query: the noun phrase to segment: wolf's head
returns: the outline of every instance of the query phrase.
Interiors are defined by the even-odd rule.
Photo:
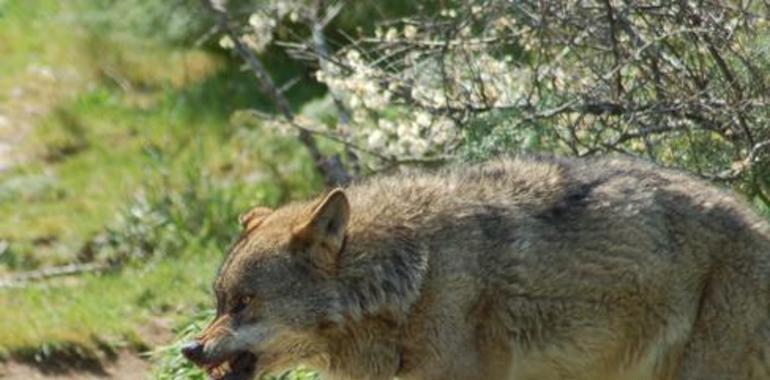
[[[234,245],[224,262],[214,285],[217,301],[216,318],[199,337],[185,346],[182,351],[187,358],[207,371],[212,379],[247,379],[283,369],[301,362],[322,360],[326,348],[318,333],[338,315],[339,303],[339,289],[334,279],[336,257],[344,246],[350,207],[345,193],[338,189],[329,193],[317,203],[310,205],[291,205],[274,211],[264,208],[253,209],[241,219],[244,229],[241,239]]]

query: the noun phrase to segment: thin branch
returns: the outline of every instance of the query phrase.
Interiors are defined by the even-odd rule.
[[[311,14],[311,25],[313,46],[318,58],[319,67],[323,70],[327,68],[330,64],[326,58],[330,56],[329,50],[324,33],[324,28],[329,24],[342,8],[341,4],[336,5],[327,10],[326,14],[323,18],[320,16],[321,10],[325,8],[324,4],[324,0],[315,0]],[[341,98],[333,90],[329,89],[331,97],[339,115],[339,123],[345,127],[349,124],[351,117],[350,112],[345,106]],[[345,152],[355,175],[360,176],[362,171],[360,161],[351,144],[345,143]]]
[[[251,68],[258,80],[260,91],[271,99],[280,113],[290,125],[298,131],[298,139],[305,146],[317,168],[329,186],[335,186],[349,183],[351,178],[340,162],[338,158],[332,157],[328,158],[323,155],[313,137],[306,129],[299,126],[295,121],[295,117],[288,100],[278,88],[270,75],[262,63],[252,50],[248,48],[231,26],[229,16],[225,7],[221,4],[216,4],[211,0],[203,0],[205,4],[216,16],[219,29],[225,33],[232,41],[236,52]]]
[[[0,278],[0,288],[7,288],[22,287],[31,282],[44,280],[52,278],[80,274],[87,273],[100,272],[112,269],[112,266],[106,264],[88,263],[76,263],[67,265],[52,267],[34,271],[23,272],[4,278]]]

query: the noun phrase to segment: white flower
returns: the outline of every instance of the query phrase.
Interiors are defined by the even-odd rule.
[[[327,80],[327,75],[323,70],[319,70],[315,72],[316,81],[317,80],[318,82],[325,83]]]
[[[415,121],[418,126],[423,127],[428,127],[431,125],[432,121],[432,117],[429,113],[422,111],[418,111],[415,116]]]
[[[275,27],[276,23],[274,19],[270,18],[263,14],[259,13],[253,13],[249,18],[249,23],[255,30],[271,30]]]
[[[454,134],[455,130],[454,126],[454,122],[450,119],[443,117],[435,121],[432,127],[432,143],[439,145],[443,145],[449,142],[454,139]]]
[[[361,102],[360,98],[357,96],[352,96],[350,99],[349,104],[351,108],[355,109],[360,107],[362,103]]]
[[[392,121],[385,119],[379,119],[378,122],[378,127],[382,130],[388,132],[394,132],[396,129],[396,125]]]
[[[356,63],[360,61],[360,54],[357,50],[353,49],[350,49],[346,54],[346,59],[350,61],[352,62],[350,63]]]
[[[362,91],[365,95],[369,96],[373,96],[379,91],[379,87],[375,82],[370,80],[365,80],[367,81],[362,81]]]
[[[431,99],[434,105],[435,106],[439,107],[447,105],[446,104],[446,98],[444,95],[443,91],[435,91]]]
[[[235,47],[234,43],[230,37],[226,35],[221,37],[218,43],[218,45],[224,49],[231,49]]]
[[[398,32],[395,28],[391,27],[392,28],[389,28],[385,35],[385,41],[390,42],[392,42],[396,40],[398,36]]]
[[[418,157],[424,155],[429,150],[429,145],[427,141],[423,139],[415,139],[410,142],[409,150],[412,156]]]
[[[418,29],[413,25],[407,25],[406,27],[405,25],[403,32],[404,36],[408,39],[412,39],[416,38],[418,31]]]
[[[354,108],[352,115],[352,117],[353,121],[357,124],[362,124],[366,123],[368,119],[368,115],[366,111],[360,108]]]
[[[397,130],[397,134],[400,139],[406,141],[417,136],[419,131],[413,123],[403,122],[398,125]]]
[[[283,17],[287,14],[288,14],[294,10],[295,5],[290,2],[281,0],[273,3],[273,7],[272,7],[278,15],[279,17]]]
[[[385,134],[380,130],[373,130],[370,134],[367,140],[367,144],[371,149],[376,150],[382,149],[385,146],[387,138]]]
[[[267,47],[272,40],[272,34],[265,34],[261,35],[255,34],[247,34],[242,37],[242,41],[253,50],[259,53],[263,52]]]

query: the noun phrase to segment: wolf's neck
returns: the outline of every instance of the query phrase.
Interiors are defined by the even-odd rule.
[[[339,269],[338,273],[340,305],[345,318],[355,320],[378,315],[387,315],[396,319],[406,318],[412,306],[418,299],[428,264],[428,249],[416,239],[415,232],[406,227],[392,227],[387,229],[368,234],[352,232],[340,256]]]

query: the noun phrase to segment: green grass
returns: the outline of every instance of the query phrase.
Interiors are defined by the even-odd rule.
[[[20,290],[6,291],[0,299],[0,306],[4,310],[0,325],[0,341],[7,352],[15,354],[38,353],[42,347],[77,345],[85,352],[97,350],[100,342],[142,345],[146,338],[141,336],[137,327],[146,324],[150,318],[166,315],[171,311],[181,314],[194,312],[193,308],[208,304],[208,291],[218,260],[217,255],[191,255],[183,260],[173,259],[161,260],[149,267],[128,269],[119,274],[89,275],[53,287],[37,286]]]
[[[20,269],[30,269],[42,265],[68,262],[77,256],[79,247],[115,217],[119,208],[143,180],[159,176],[162,170],[174,178],[194,156],[200,156],[206,170],[225,172],[233,165],[232,160],[243,159],[243,150],[253,150],[264,144],[258,139],[249,139],[255,146],[237,146],[240,127],[229,122],[232,111],[252,105],[259,107],[261,103],[251,76],[217,63],[220,58],[204,52],[187,52],[137,44],[101,41],[98,56],[89,61],[82,74],[90,85],[79,89],[76,95],[51,104],[45,115],[33,121],[35,125],[23,148],[27,161],[24,165],[0,177],[0,211],[5,217],[0,220],[0,239],[6,239],[24,260],[19,260]],[[238,162],[244,170],[260,170],[260,162]],[[79,49],[90,52],[93,39],[81,38]],[[185,74],[179,79],[177,61],[186,62]],[[264,154],[245,154],[257,160],[274,159]],[[157,156],[167,157],[160,168],[152,165]],[[129,91],[117,85],[115,81],[129,83]],[[111,77],[103,78],[104,68],[109,68]],[[305,97],[313,94],[305,90],[297,96]],[[291,151],[297,146],[278,145]],[[39,99],[33,98],[27,101],[36,105]]]
[[[0,54],[3,58],[0,62],[0,71],[4,74],[0,79],[0,84],[5,84],[12,80],[14,76],[19,75],[30,63],[43,62],[52,63],[61,58],[71,59],[72,52],[68,52],[71,42],[74,38],[72,30],[61,26],[61,20],[57,20],[57,16],[61,15],[61,5],[59,1],[53,0],[33,0],[29,1],[17,0],[0,0]]]
[[[0,290],[0,308],[6,310],[0,323],[0,349],[6,353],[27,355],[42,352],[49,348],[77,346],[85,353],[94,352],[104,341],[143,344],[140,328],[150,317],[193,314],[211,303],[210,284],[223,254],[239,229],[236,216],[253,204],[275,204],[285,197],[305,196],[317,182],[309,181],[303,189],[286,195],[280,186],[258,181],[251,184],[227,180],[240,177],[245,167],[232,160],[227,160],[228,170],[213,173],[203,165],[196,154],[186,158],[169,159],[156,152],[156,157],[143,159],[152,164],[142,186],[134,193],[133,200],[124,199],[124,205],[88,245],[92,261],[120,263],[120,270],[100,275],[90,275],[22,288]],[[243,141],[267,136],[257,131],[246,131],[238,137]],[[294,161],[296,171],[311,171],[310,166]],[[247,161],[251,170],[259,170],[260,164],[256,161]],[[205,144],[201,141],[195,145],[198,152],[206,151]],[[204,154],[216,163],[215,155]],[[282,146],[281,141],[273,141],[274,146]],[[293,151],[289,146],[284,149],[287,154]],[[87,202],[78,196],[77,202]]]
[[[60,163],[27,167],[10,178],[22,182],[52,174],[53,179],[43,181],[37,195],[27,191],[0,201],[0,211],[12,217],[0,222],[2,238],[11,241],[11,249],[2,257],[8,269],[25,269],[72,261],[87,253],[101,260],[125,262],[128,268],[116,273],[78,278],[75,282],[16,290],[0,290],[0,307],[9,311],[0,322],[0,344],[3,350],[12,352],[68,343],[91,347],[105,337],[130,338],[137,327],[150,315],[209,301],[208,287],[222,253],[237,230],[236,215],[252,205],[262,204],[274,205],[288,198],[306,196],[319,184],[295,143],[274,137],[260,130],[244,130],[227,139],[200,129],[187,143],[176,146],[180,139],[170,134],[147,134],[141,138],[124,137],[122,129],[115,129],[116,140],[124,142],[110,149],[110,134],[105,126],[105,135],[92,141],[86,151]],[[276,168],[287,176],[288,185],[272,180],[269,175]],[[250,151],[251,143],[271,144],[269,149]],[[277,162],[261,161],[267,153],[276,158]],[[42,236],[52,236],[51,241],[39,242]]]
[[[209,287],[222,255],[237,229],[236,215],[253,205],[274,205],[315,192],[321,183],[300,145],[289,137],[281,136],[256,124],[234,123],[229,119],[235,110],[246,107],[269,109],[257,92],[252,76],[217,54],[202,50],[171,47],[93,31],[76,19],[89,1],[25,0],[0,0],[0,112],[29,125],[20,148],[25,163],[0,175],[0,241],[10,244],[0,256],[0,276],[76,261],[119,262],[120,270],[53,280],[20,288],[0,289],[0,353],[39,360],[67,353],[85,357],[123,345],[141,349],[152,343],[142,329],[157,317],[183,324],[212,303]],[[317,89],[300,87],[288,94],[299,103],[317,94]],[[40,78],[37,67],[50,68],[59,79],[49,82]],[[29,106],[39,110],[31,115],[14,111]],[[287,79],[295,75],[289,67],[276,77]],[[24,89],[18,97],[7,96],[18,88]]]
[[[13,243],[17,241],[54,241],[58,244],[38,244],[36,248],[40,261],[48,264],[73,259],[72,255],[49,255],[49,251],[59,247],[76,250],[78,244],[88,239],[116,216],[119,208],[142,181],[158,175],[157,168],[152,167],[152,154],[166,154],[175,156],[179,162],[190,157],[199,148],[209,162],[217,162],[223,152],[212,148],[220,142],[216,132],[204,125],[185,124],[186,134],[193,136],[199,146],[192,147],[193,141],[191,137],[184,141],[180,131],[183,122],[164,116],[166,110],[162,108],[147,112],[138,112],[125,106],[120,98],[104,90],[96,90],[82,95],[72,103],[60,106],[35,129],[27,151],[32,153],[35,160],[11,173],[13,178],[0,187],[0,212],[9,217],[0,220],[0,235]],[[65,127],[69,123],[78,125],[77,134]],[[173,172],[175,163],[170,161],[163,169]],[[25,207],[18,207],[18,201],[24,202]]]

